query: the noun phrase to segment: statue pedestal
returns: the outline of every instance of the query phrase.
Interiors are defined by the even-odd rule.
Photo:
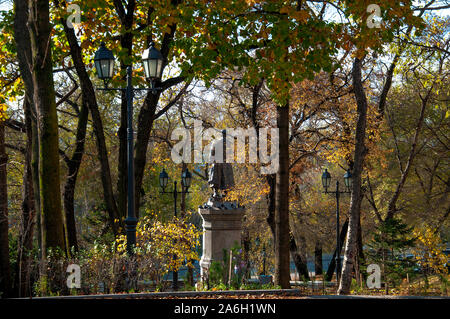
[[[210,202],[204,206],[199,208],[199,213],[203,220],[203,250],[200,262],[202,282],[207,276],[210,265],[214,261],[223,262],[224,249],[228,251],[235,245],[241,245],[242,218],[245,211],[244,207],[239,207],[236,203],[230,202]]]

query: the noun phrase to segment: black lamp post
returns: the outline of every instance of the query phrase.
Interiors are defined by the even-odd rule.
[[[331,175],[326,168],[322,175],[322,184],[325,190],[324,193],[331,194],[335,194],[336,200],[336,279],[339,283],[340,275],[340,237],[339,232],[340,234],[339,215],[339,200],[340,194],[351,193],[352,183],[352,175],[349,169],[344,175],[344,183],[346,187],[346,190],[340,192],[339,185],[339,181],[336,181],[336,191],[329,191],[328,189],[331,183]]]
[[[172,193],[174,201],[174,216],[177,217],[177,198],[178,194],[182,194],[189,193],[188,189],[191,186],[192,176],[188,169],[183,171],[181,177],[181,191],[177,191],[177,182],[178,181],[174,180],[173,191],[166,191],[167,186],[169,177],[164,168],[159,176],[159,181],[162,191],[159,192],[162,194],[168,194]],[[178,288],[178,271],[173,271],[172,289],[176,291]],[[176,259],[176,255],[174,255],[174,259]]]
[[[127,144],[128,186],[127,202],[128,204],[128,213],[125,221],[127,236],[127,251],[129,255],[133,255],[133,249],[136,243],[136,228],[137,220],[135,212],[134,189],[135,191],[134,181],[133,138],[133,125],[132,121],[133,109],[133,99],[134,91],[143,90],[150,91],[155,95],[160,88],[155,87],[155,83],[161,79],[164,63],[165,62],[160,52],[155,47],[152,41],[150,48],[145,51],[142,60],[146,77],[151,83],[151,88],[134,88],[132,85],[132,66],[127,66],[127,86],[124,88],[108,88],[108,82],[113,76],[115,58],[111,50],[107,49],[103,42],[100,48],[95,52],[94,62],[98,77],[104,81],[104,87],[100,90],[113,91],[122,91],[126,93],[127,103]]]

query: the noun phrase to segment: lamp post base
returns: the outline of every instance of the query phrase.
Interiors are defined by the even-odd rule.
[[[130,256],[134,254],[134,248],[136,245],[136,231],[137,219],[128,217],[125,221],[125,226],[127,238],[127,252]]]

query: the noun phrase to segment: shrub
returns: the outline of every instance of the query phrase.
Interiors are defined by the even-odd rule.
[[[47,259],[43,261],[35,261],[35,268],[39,273],[39,280],[34,284],[35,295],[64,295],[72,293],[81,294],[89,294],[123,292],[133,292],[138,290],[138,282],[143,280],[148,281],[153,281],[159,291],[165,288],[163,277],[170,271],[176,271],[184,264],[190,266],[193,261],[199,259],[197,252],[194,248],[199,244],[200,232],[191,224],[187,222],[189,215],[183,219],[175,218],[166,223],[159,221],[156,216],[142,218],[137,225],[136,247],[132,256],[128,255],[126,249],[126,235],[120,235],[111,245],[94,242],[93,247],[73,254],[70,258],[61,253],[49,250],[47,254]],[[81,289],[77,291],[68,289],[66,285],[68,274],[66,270],[69,264],[79,264],[81,272]]]

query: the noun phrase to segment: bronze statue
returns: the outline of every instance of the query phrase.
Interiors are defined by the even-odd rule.
[[[226,163],[226,130],[223,130],[222,133],[223,137],[211,148],[210,158],[213,158],[213,163],[209,171],[209,178],[208,183],[214,191],[213,196],[212,194],[213,199],[220,200],[225,196],[228,189],[234,186],[234,179],[232,166],[230,163]],[[222,145],[222,154],[219,152],[218,156],[222,155],[222,161],[217,162],[216,156],[216,148],[220,149],[220,142]],[[223,195],[219,194],[223,191]]]

